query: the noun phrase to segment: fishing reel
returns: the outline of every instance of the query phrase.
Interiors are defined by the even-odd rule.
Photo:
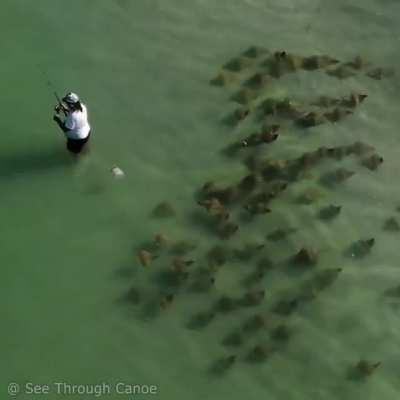
[[[59,104],[55,106],[54,110],[58,115],[61,112],[63,112],[65,115],[68,111],[67,107],[60,103]]]

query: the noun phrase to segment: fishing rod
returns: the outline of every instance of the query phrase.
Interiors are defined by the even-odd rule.
[[[62,101],[59,97],[56,91],[53,92],[58,103],[59,104],[55,107],[55,111],[60,112],[58,111],[62,111],[64,114],[65,115],[67,114],[67,110]]]
[[[47,86],[53,93],[58,103],[59,104],[55,107],[55,111],[60,112],[58,111],[62,111],[66,116],[67,110],[67,109],[58,95],[54,85],[52,83],[43,68],[38,64],[37,66],[41,73],[42,73]]]

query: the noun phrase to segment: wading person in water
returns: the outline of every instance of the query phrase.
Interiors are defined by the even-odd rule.
[[[90,131],[91,129],[88,120],[87,109],[85,105],[81,103],[79,97],[74,93],[68,93],[62,100],[60,104],[55,107],[55,112],[58,114],[63,113],[65,118],[62,120],[59,115],[54,115],[53,119],[64,133],[67,139],[66,147],[69,151],[75,154],[79,154],[87,145],[90,135]]]

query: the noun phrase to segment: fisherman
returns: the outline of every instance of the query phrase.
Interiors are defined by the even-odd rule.
[[[66,146],[69,151],[75,154],[79,154],[84,148],[90,137],[91,129],[88,121],[87,108],[80,100],[77,94],[69,92],[55,108],[56,115],[53,116],[53,120],[58,124],[60,128],[64,133],[67,139],[67,143]],[[63,121],[59,115],[62,111],[65,117]]]

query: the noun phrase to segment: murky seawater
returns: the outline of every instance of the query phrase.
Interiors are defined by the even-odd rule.
[[[386,290],[400,284],[398,269],[398,234],[381,229],[388,217],[399,218],[400,192],[398,185],[399,67],[400,3],[389,0],[326,1],[300,0],[270,1],[93,0],[49,1],[3,0],[0,10],[2,61],[0,65],[1,144],[0,148],[1,218],[1,390],[5,399],[8,382],[50,384],[51,394],[35,397],[58,399],[53,382],[81,384],[117,383],[157,385],[158,395],[128,396],[112,392],[104,398],[219,399],[396,399],[399,391],[399,299],[383,295]],[[279,139],[264,150],[267,157],[292,159],[316,147],[347,145],[359,139],[374,146],[385,162],[376,172],[360,166],[353,157],[340,164],[357,173],[345,183],[332,190],[317,181],[328,164],[314,169],[311,176],[295,184],[271,204],[272,212],[249,223],[242,222],[237,235],[223,242],[198,223],[194,192],[210,178],[223,186],[236,182],[246,174],[246,167],[237,159],[227,159],[220,149],[254,131],[260,123],[251,117],[234,129],[222,122],[237,105],[229,100],[240,84],[221,89],[208,84],[223,64],[252,45],[302,54],[327,54],[347,61],[359,54],[375,66],[393,68],[396,75],[380,80],[369,79],[363,72],[342,81],[319,71],[288,74],[272,83],[269,96],[307,101],[324,94],[338,98],[353,91],[369,93],[368,99],[349,117],[336,124],[326,124],[306,130],[286,124]],[[169,267],[171,259],[162,255],[148,269],[141,267],[136,257],[137,247],[161,231],[173,241],[187,239],[199,246],[190,256],[197,262],[189,268],[205,265],[205,254],[215,243],[239,250],[246,242],[265,242],[264,254],[281,266],[263,280],[267,298],[259,308],[247,308],[217,317],[206,329],[187,329],[192,315],[209,309],[221,295],[244,296],[243,280],[257,261],[229,261],[218,273],[215,288],[202,295],[184,289],[172,307],[153,318],[147,305],[159,297],[158,271]],[[241,348],[228,349],[221,344],[223,337],[241,327],[248,316],[271,309],[275,301],[299,287],[313,273],[293,274],[284,262],[304,245],[320,250],[318,269],[342,267],[339,279],[316,299],[288,317],[273,317],[289,325],[294,335],[267,362],[256,364],[242,361],[253,346],[269,340],[268,328],[250,335]],[[61,94],[70,90],[77,91],[88,105],[93,131],[91,154],[75,164],[64,150],[64,141],[51,118],[54,99],[46,77]],[[362,358],[383,363],[365,382],[347,379],[348,369]],[[373,237],[377,240],[371,254],[360,261],[343,256],[343,251],[353,241]],[[214,361],[232,354],[238,355],[236,365],[220,377],[208,372]],[[150,212],[159,201],[171,202],[177,215],[167,220],[151,219]],[[342,205],[342,214],[329,223],[316,218],[319,209],[329,203]],[[299,230],[277,244],[265,240],[266,233],[289,226]],[[140,292],[140,305],[130,307],[120,299],[132,285]],[[309,187],[320,194],[312,205],[297,205],[296,198]],[[108,170],[115,164],[125,171],[126,179],[114,180]],[[92,398],[89,394],[70,398]],[[34,398],[23,393],[19,398]]]

